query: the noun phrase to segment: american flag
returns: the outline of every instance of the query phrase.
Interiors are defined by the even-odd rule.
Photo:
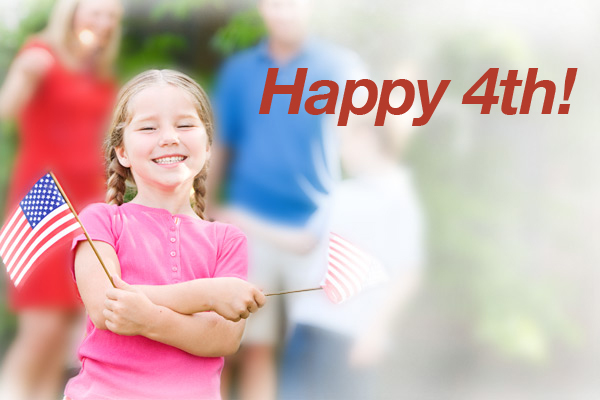
[[[365,252],[352,243],[335,233],[331,232],[329,237],[328,260],[328,266],[326,274],[321,284],[321,286],[331,301],[335,303],[340,303],[348,299],[361,291],[367,286],[373,285],[378,283],[385,278],[385,274],[381,265],[377,259],[371,255]]]
[[[6,267],[11,280],[16,287],[22,284],[41,257],[49,248],[63,240],[70,240],[80,227],[64,198],[50,174],[45,174],[33,187],[20,203],[15,213],[10,217],[0,232],[0,255]]]

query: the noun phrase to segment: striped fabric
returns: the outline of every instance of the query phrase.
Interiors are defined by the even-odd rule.
[[[337,304],[342,302],[357,294],[368,284],[373,283],[373,277],[379,274],[381,268],[378,262],[374,257],[363,251],[353,244],[331,231],[329,240],[328,259],[328,267],[325,277],[321,283],[321,286],[331,301]]]

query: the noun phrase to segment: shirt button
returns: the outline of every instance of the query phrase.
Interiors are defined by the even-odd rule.
[[[175,226],[171,226],[170,229],[171,231],[175,231],[176,229],[176,227]]]
[[[173,258],[174,257],[176,256],[176,252],[175,251],[171,251],[170,254]]]
[[[171,237],[170,240],[172,243],[176,242],[176,238],[175,237]]]
[[[178,269],[176,266],[173,266],[172,269],[172,271],[176,272]]]

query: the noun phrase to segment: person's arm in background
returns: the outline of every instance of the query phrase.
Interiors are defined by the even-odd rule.
[[[296,228],[272,223],[266,223],[245,213],[236,211],[235,209],[225,209],[216,214],[218,220],[234,224],[244,231],[254,236],[260,237],[281,248],[292,252],[296,254],[305,254],[312,250],[319,240],[319,237],[309,226]]]
[[[16,57],[10,68],[5,80],[0,90],[0,119],[8,119],[15,118],[21,111],[27,102],[30,101],[41,81],[54,61],[52,55],[44,49],[40,48],[32,48],[24,51]]]

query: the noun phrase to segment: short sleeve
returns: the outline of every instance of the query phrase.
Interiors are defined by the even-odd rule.
[[[100,241],[105,242],[116,248],[116,237],[114,229],[114,217],[116,206],[113,206],[102,203],[96,203],[88,206],[78,215],[85,229],[93,241]],[[87,240],[83,233],[73,239],[72,245],[72,249],[74,251],[79,242]]]
[[[117,206],[100,203],[95,203],[88,206],[79,213],[79,219],[90,237],[92,241],[100,241],[105,242],[116,248],[117,236],[114,227],[115,217]],[[74,238],[71,247],[71,259],[70,268],[74,281],[75,279],[74,267],[75,249],[79,243],[87,240],[83,233]]]
[[[237,228],[230,225],[226,225],[226,229],[222,245],[220,246],[217,258],[217,263],[213,277],[236,277],[247,281],[248,257],[247,240],[245,235]]]

